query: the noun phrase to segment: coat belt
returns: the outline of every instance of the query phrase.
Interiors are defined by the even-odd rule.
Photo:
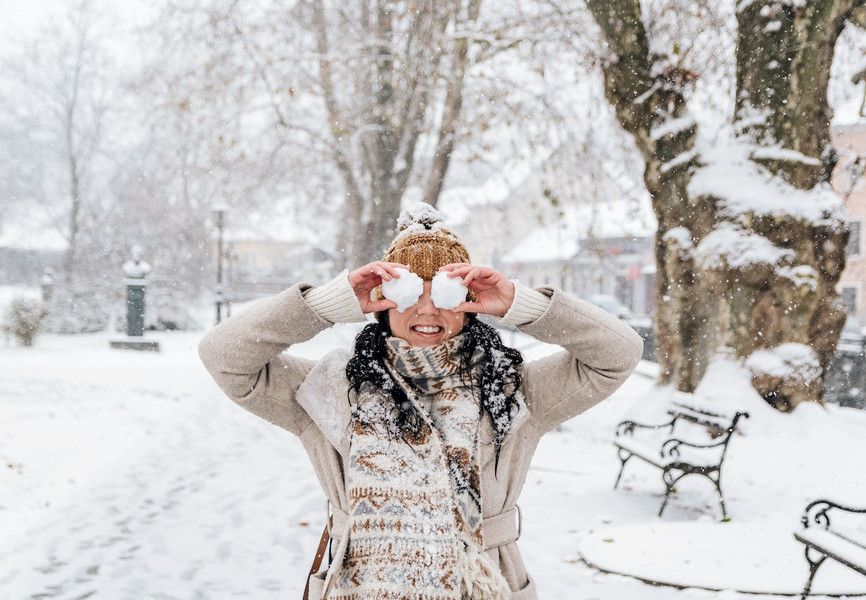
[[[484,549],[489,550],[515,542],[521,537],[522,517],[518,504],[513,507],[497,515],[485,517],[483,523]],[[329,508],[331,516],[330,527],[330,535],[338,542],[346,528],[349,514],[329,503]]]

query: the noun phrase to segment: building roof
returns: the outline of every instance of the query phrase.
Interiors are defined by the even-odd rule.
[[[518,263],[569,260],[578,253],[580,242],[588,239],[645,238],[654,235],[657,225],[655,217],[650,208],[649,202],[622,199],[610,201],[599,201],[565,209],[561,219],[554,223],[536,228],[532,233],[513,247],[503,258],[504,263]]]

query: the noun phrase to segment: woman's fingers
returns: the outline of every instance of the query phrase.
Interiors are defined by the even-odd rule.
[[[486,314],[483,305],[477,302],[471,302],[467,301],[462,303],[453,309],[451,309],[455,312],[466,313],[470,312],[475,313]]]
[[[397,304],[390,300],[384,299],[377,301],[370,301],[363,309],[365,313],[385,311],[390,309],[397,308]]]
[[[361,287],[371,289],[377,286],[383,281],[389,281],[395,278],[399,278],[396,268],[406,268],[403,264],[389,262],[377,261],[363,266],[349,273],[349,280],[351,285],[357,289]]]

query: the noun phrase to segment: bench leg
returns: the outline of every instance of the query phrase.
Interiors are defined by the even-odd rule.
[[[726,507],[720,483],[720,478],[714,478],[711,473],[703,470],[697,470],[680,473],[678,476],[674,477],[671,470],[665,470],[663,473],[663,480],[667,488],[664,500],[659,512],[660,517],[668,501],[669,496],[677,482],[684,477],[691,474],[702,475],[708,479],[714,484],[720,499],[720,503],[722,514],[722,520],[726,520],[727,516]]]
[[[665,495],[661,506],[658,513],[658,517],[662,516],[664,510],[669,500],[670,495],[675,485],[680,479],[686,475],[686,473],[682,473],[675,477],[672,474],[672,470],[665,469],[662,474],[663,482],[665,483],[666,489]]]
[[[717,490],[720,500],[720,505],[721,507],[723,520],[727,519],[726,507],[723,495],[720,484],[720,480],[717,480],[709,476],[707,477],[712,480]]]
[[[664,510],[668,502],[670,493],[671,493],[672,489],[672,487],[668,487],[667,492],[666,490],[665,496],[658,513],[658,516],[661,517]]]
[[[618,452],[619,459],[621,460],[621,467],[620,469],[614,485],[614,489],[617,489],[619,483],[621,479],[626,463],[633,455],[624,451],[620,449]]]
[[[807,546],[805,550],[805,555],[810,567],[810,573],[807,581],[805,585],[801,596],[801,600],[805,600],[810,592],[813,580],[818,569],[827,557],[828,556],[822,554],[816,561],[811,558],[809,553],[810,547]]]

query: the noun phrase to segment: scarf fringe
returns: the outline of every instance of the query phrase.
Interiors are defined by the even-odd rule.
[[[464,600],[510,600],[511,592],[507,582],[491,557],[486,554],[475,549],[467,549],[466,553],[460,553],[459,565],[462,583],[462,594]]]

